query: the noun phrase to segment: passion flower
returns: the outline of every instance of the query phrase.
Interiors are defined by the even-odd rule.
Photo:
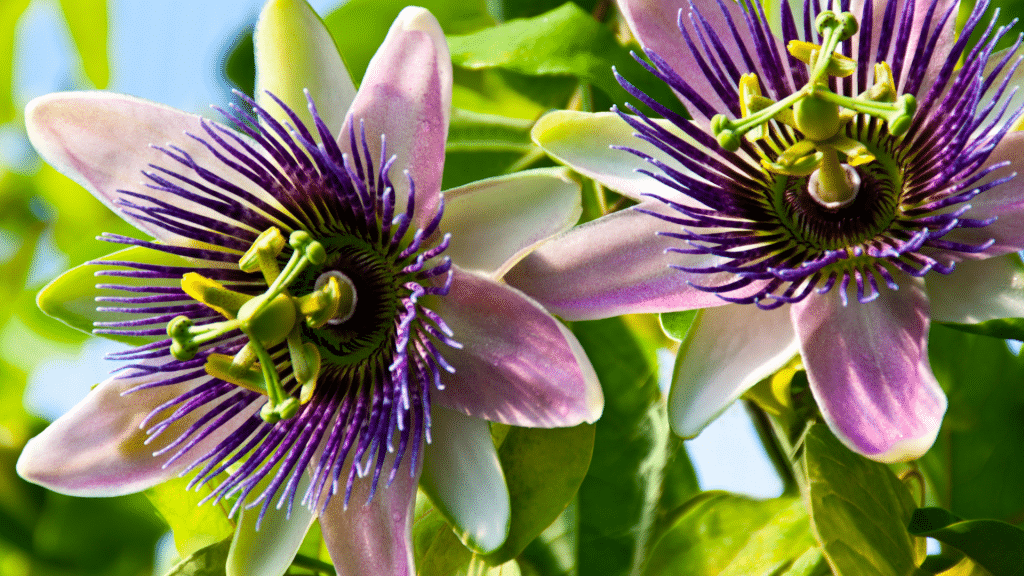
[[[535,140],[575,169],[638,201],[639,205],[572,230],[542,248],[513,270],[508,280],[568,319],[593,318],[623,313],[702,309],[681,346],[669,401],[674,430],[687,437],[695,435],[750,386],[782,366],[799,350],[823,418],[850,448],[882,462],[917,458],[934,442],[947,402],[929,367],[926,347],[930,319],[963,324],[1024,314],[1018,251],[1024,248],[1021,195],[1013,170],[1023,156],[1015,126],[1022,112],[1016,90],[1019,39],[1010,50],[994,51],[1008,30],[992,20],[972,49],[967,42],[986,14],[987,2],[978,2],[957,39],[953,33],[957,2],[855,2],[848,12],[834,13],[808,1],[798,15],[783,1],[772,25],[758,3],[696,2],[681,10],[677,1],[623,0],[619,6],[652,62],[648,69],[678,94],[693,118],[685,119],[622,79],[624,88],[664,118],[651,118],[630,105],[630,113],[591,115],[556,113],[537,123]],[[580,246],[593,247],[587,256],[577,256]]]
[[[32,101],[25,112],[30,139],[46,160],[81,183],[153,240],[107,235],[101,239],[130,247],[66,274],[41,293],[41,307],[69,321],[97,320],[94,332],[143,343],[112,356],[123,366],[69,412],[28,443],[17,464],[21,476],[63,493],[99,497],[135,492],[182,474],[239,513],[226,573],[281,575],[288,569],[303,538],[316,517],[339,574],[412,574],[411,513],[419,482],[469,546],[483,553],[500,547],[509,529],[509,497],[486,419],[521,426],[567,426],[599,417],[602,401],[595,375],[574,337],[537,303],[499,281],[503,273],[537,243],[572,224],[579,215],[578,187],[559,171],[532,171],[439,193],[453,82],[447,48],[437,20],[421,7],[401,12],[356,92],[323,23],[303,1],[273,0],[264,8],[256,33],[259,96],[222,111],[227,125],[126,96],[96,92],[53,94]]]

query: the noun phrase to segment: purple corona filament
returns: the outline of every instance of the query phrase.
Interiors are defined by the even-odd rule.
[[[879,282],[896,290],[895,271],[919,277],[933,271],[949,275],[958,261],[989,248],[993,240],[973,242],[955,241],[950,233],[959,229],[983,228],[995,221],[964,218],[971,199],[1013,178],[1014,173],[988,177],[1007,162],[982,167],[997,144],[1021,117],[1022,108],[1009,109],[1016,88],[1008,85],[1022,58],[1015,56],[1022,39],[997,59],[994,48],[1013,25],[995,27],[998,11],[970,51],[966,43],[981,22],[989,2],[978,2],[948,55],[927,87],[925,72],[948,20],[956,17],[956,4],[941,13],[935,0],[917,12],[926,14],[914,52],[908,53],[911,18],[898,18],[891,0],[878,29],[892,32],[878,41],[877,57],[871,60],[872,2],[866,2],[858,44],[843,43],[852,69],[847,76],[824,80],[823,86],[840,98],[860,98],[880,82],[870,82],[876,64],[892,63],[893,84],[904,94],[919,94],[908,130],[893,136],[884,120],[860,112],[847,119],[838,134],[868,147],[876,160],[856,166],[858,187],[853,198],[843,206],[823,205],[808,194],[809,176],[768,170],[761,165],[810,136],[775,118],[765,123],[761,138],[738,138],[734,152],[722,147],[715,136],[656,101],[619,75],[618,80],[630,94],[672,123],[678,131],[669,130],[628,103],[629,114],[615,109],[640,137],[679,162],[676,167],[627,146],[620,147],[640,157],[654,168],[642,172],[697,202],[674,200],[654,195],[670,212],[643,210],[677,227],[664,235],[680,241],[672,251],[713,257],[708,266],[680,268],[691,273],[732,273],[736,278],[724,284],[694,282],[692,287],[715,294],[725,301],[775,308],[838,287],[844,304],[850,287],[862,304],[878,297]],[[770,101],[782,101],[809,82],[809,69],[779,51],[762,9],[755,3],[746,4],[744,21],[735,20],[718,0],[729,34],[711,27],[705,15],[691,2],[688,14],[679,10],[679,41],[689,48],[698,65],[694,70],[673,70],[658,54],[647,51],[653,65],[637,58],[652,74],[669,85],[692,111],[709,118],[721,112],[739,120],[744,113],[739,89],[745,73],[756,74]],[[812,24],[821,12],[816,2],[804,1],[805,22],[801,33],[786,1],[782,3],[783,41],[824,42]],[[728,110],[717,110],[712,98],[694,88],[706,79]],[[745,27],[757,45],[728,52]],[[702,75],[701,82],[688,82],[688,75]],[[953,72],[962,57],[962,69]]]
[[[166,334],[168,321],[183,315],[195,326],[225,321],[223,314],[189,296],[181,285],[183,274],[194,272],[235,292],[255,296],[268,290],[261,274],[243,272],[236,263],[264,230],[304,231],[326,249],[326,261],[298,275],[292,286],[298,296],[312,291],[317,277],[337,272],[350,279],[359,298],[349,319],[301,329],[303,339],[316,345],[322,361],[313,394],[293,415],[270,423],[257,414],[268,396],[210,375],[205,367],[211,354],[236,355],[249,340],[240,330],[230,330],[201,345],[191,360],[180,360],[170,354],[171,339],[161,339],[110,356],[124,362],[121,376],[145,379],[126,395],[192,380],[192,389],[152,410],[144,425],[157,454],[173,454],[165,466],[184,458],[191,459],[185,473],[194,473],[189,487],[212,483],[211,500],[234,498],[234,509],[262,504],[261,517],[270,505],[291,509],[296,495],[311,509],[324,509],[331,496],[343,490],[346,506],[356,477],[372,475],[371,499],[384,472],[389,484],[405,460],[415,466],[430,435],[430,393],[440,386],[441,371],[453,371],[436,344],[460,348],[442,319],[419,303],[421,296],[446,296],[451,281],[450,260],[443,255],[450,239],[437,233],[444,202],[422,228],[413,227],[415,183],[406,171],[410,193],[397,199],[390,175],[394,157],[388,157],[385,139],[380,142],[381,165],[376,167],[362,123],[349,122],[349,153],[341,150],[309,98],[315,135],[277,98],[291,122],[281,123],[247,96],[236,93],[255,111],[251,115],[235,104],[220,112],[254,145],[222,126],[204,121],[205,134],[189,134],[229,168],[267,193],[259,195],[233,184],[173,145],[159,148],[169,160],[146,171],[147,187],[206,208],[210,214],[186,211],[141,191],[121,190],[120,207],[135,218],[211,248],[162,244],[106,234],[101,240],[138,246],[177,256],[182,265],[102,260],[103,275],[131,279],[132,283],[99,285],[126,294],[100,297],[104,310],[131,315],[129,320],[97,323],[95,333],[156,338]],[[285,393],[296,398],[300,393],[285,344],[278,342],[267,350]],[[197,453],[190,450],[210,437],[219,439],[208,449]],[[284,267],[292,250],[285,248],[277,258]],[[174,425],[187,416],[192,423],[186,429]],[[300,490],[300,479],[308,472],[308,484]]]

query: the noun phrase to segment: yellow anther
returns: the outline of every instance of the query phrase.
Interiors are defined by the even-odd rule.
[[[182,290],[192,298],[212,308],[229,319],[234,319],[237,315],[239,309],[254,296],[233,291],[224,287],[220,283],[194,272],[189,272],[184,275],[181,282]]]
[[[787,44],[787,49],[793,57],[813,68],[818,54],[821,50],[822,46],[808,42],[796,40],[792,40]],[[856,69],[856,61],[839,53],[833,53],[825,69],[825,73],[834,77],[843,77],[850,76]]]
[[[874,84],[864,95],[869,99],[882,102],[894,102],[897,98],[897,91],[891,69],[886,62],[880,62],[875,64],[874,69]]]

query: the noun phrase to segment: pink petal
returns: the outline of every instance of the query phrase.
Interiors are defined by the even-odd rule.
[[[128,96],[98,92],[53,93],[35,99],[26,106],[26,127],[33,146],[48,163],[83,186],[137,228],[161,240],[174,241],[178,236],[158,226],[135,217],[117,205],[119,188],[139,192],[190,211],[221,219],[223,215],[175,195],[147,188],[149,181],[141,172],[152,171],[150,164],[159,165],[187,177],[201,180],[194,172],[152,147],[174,145],[185,151],[201,165],[215,172],[220,176],[275,205],[280,205],[260,188],[216,159],[203,145],[187,135],[206,136],[199,117],[159,104]]]
[[[694,6],[721,40],[732,61],[740,68],[740,72],[758,72],[746,69],[743,58],[729,25],[730,18],[743,44],[756,63],[755,44],[747,26],[741,3],[730,0],[685,3],[678,0],[619,0],[618,5],[630,28],[645,51],[656,53],[702,97],[716,110],[724,112],[729,109],[728,102],[718,95],[718,91],[706,78],[698,65],[698,58],[708,59],[708,54],[694,55],[677,26],[679,14],[682,8],[682,20],[694,44],[700,48],[701,42],[695,33],[694,22],[705,38],[708,34],[696,17]],[[710,119],[693,106],[686,106],[694,120],[707,125]],[[777,48],[784,59],[784,67],[788,57],[781,42],[776,42]],[[718,58],[716,51],[714,59]]]
[[[963,217],[984,220],[993,217],[997,218],[995,222],[982,228],[956,229],[946,235],[944,239],[973,244],[982,244],[990,239],[994,239],[994,244],[982,253],[963,257],[985,258],[1018,251],[1024,248],[1024,179],[1018,176],[984,192],[969,201],[971,208]],[[1019,172],[1024,165],[1024,132],[1012,131],[1005,135],[986,162],[987,166],[1009,161],[1009,166],[995,171],[985,180],[1004,177]]]
[[[446,192],[446,206],[440,230],[452,234],[450,246],[445,252],[460,268],[477,270],[499,278],[534,247],[551,236],[568,229],[577,222],[581,213],[579,184],[570,178],[568,169],[542,168],[478,181]]]
[[[497,550],[507,538],[511,514],[509,495],[502,469],[487,421],[435,406],[431,414],[432,419],[431,430],[432,441],[425,449],[424,469],[420,485],[447,520],[454,526],[466,545],[478,553],[485,554]]]
[[[877,300],[861,305],[853,298],[848,306],[842,306],[837,288],[824,295],[813,294],[800,303],[790,306],[812,392],[824,418],[834,433],[851,449],[877,461],[893,462],[910,460],[921,456],[935,441],[947,404],[945,396],[931,371],[927,354],[928,316],[929,304],[921,281],[906,276],[897,279],[901,287],[898,291],[883,290]]]
[[[332,560],[340,576],[411,576],[415,574],[411,536],[412,515],[417,486],[421,471],[419,466],[411,475],[407,456],[396,474],[394,481],[389,486],[382,480],[372,499],[368,502],[370,484],[369,477],[356,479],[347,510],[344,501],[344,492],[334,495],[320,517],[321,530]],[[383,467],[385,471],[391,470],[394,456],[387,456]],[[349,470],[350,460],[346,460],[341,470]]]
[[[687,273],[668,267],[672,264],[696,267],[711,265],[710,257],[666,253],[667,248],[681,246],[683,241],[657,236],[658,231],[671,231],[674,226],[653,216],[633,210],[623,210],[576,227],[542,245],[509,271],[505,278],[507,282],[540,302],[553,313],[568,320],[583,320],[610,317],[628,313],[664,312],[717,306],[727,303],[713,294],[698,290],[687,284],[688,280],[700,286],[720,286],[736,279],[728,274],[699,274]],[[640,206],[655,211],[664,210],[660,203],[651,202]]]
[[[575,337],[538,304],[518,291],[482,275],[456,268],[449,295],[438,299],[435,309],[454,332],[454,338],[465,346],[462,350],[444,348],[442,352],[446,360],[455,368],[455,372],[443,380],[446,387],[433,395],[434,403],[476,417],[519,426],[536,427],[560,427],[595,421],[603,410],[603,396],[594,371]]]
[[[380,135],[386,136],[387,156],[398,156],[391,173],[399,208],[404,208],[409,187],[402,170],[408,170],[415,184],[418,223],[422,225],[433,216],[438,201],[450,113],[452,86],[452,69],[447,45],[437,20],[425,8],[407,7],[397,17],[383,43],[369,64],[339,139],[342,150],[349,149],[349,127],[354,121],[358,140],[360,121],[364,123],[367,141],[376,166],[380,166]]]
[[[931,311],[930,316],[935,321],[971,324],[1002,318],[1024,318],[1024,267],[1018,254],[1012,253],[1003,256],[976,261],[962,261],[957,263],[955,271],[950,275],[930,274],[925,277]]]
[[[798,346],[787,305],[771,311],[758,310],[746,305],[729,305],[699,311],[687,337],[681,344],[674,370],[668,405],[671,426],[676,433],[686,438],[693,438],[750,387],[782,367],[796,355]]]
[[[123,396],[122,392],[138,385],[174,376],[173,372],[158,375],[134,378],[111,378],[96,386],[82,401],[28,442],[17,462],[18,473],[25,479],[61,493],[77,496],[114,496],[138,492],[175,476],[197,457],[209,451],[232,430],[254,413],[256,405],[244,411],[212,433],[170,465],[164,466],[176,451],[172,450],[159,456],[152,455],[166,443],[176,438],[206,412],[204,408],[197,409],[162,432],[154,443],[144,444],[148,437],[140,425],[149,413],[157,406],[180,395],[196,384],[192,381],[142,390]]]

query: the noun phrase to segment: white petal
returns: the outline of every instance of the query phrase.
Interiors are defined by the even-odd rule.
[[[978,261],[968,260],[958,262],[953,273],[948,275],[930,274],[925,278],[932,320],[965,324],[972,324],[994,319],[1024,317],[1024,267],[1018,254],[1014,253]]]
[[[488,553],[500,547],[507,537],[510,519],[510,500],[504,476],[490,433],[489,425],[485,421],[435,406],[432,412],[431,441],[426,450],[421,485],[444,516],[453,524],[467,546],[479,553]]]
[[[639,168],[654,169],[651,165],[630,152],[611,148],[612,145],[629,147],[655,158],[665,158],[665,153],[648,143],[634,136],[635,130],[617,114],[611,112],[591,113],[572,111],[555,111],[540,118],[530,133],[534,142],[550,155],[579,173],[598,182],[611,189],[640,202],[644,193],[655,194],[677,201],[682,195],[677,191],[646,175],[636,172]],[[667,120],[657,119],[658,124],[682,138],[682,133]]]
[[[535,246],[552,235],[568,229],[577,221],[581,213],[579,184],[568,177],[568,171],[561,169],[538,169],[479,181],[445,192],[446,207],[440,230],[452,234],[451,244],[445,253],[451,257],[454,263],[464,269],[477,270],[499,278]]]
[[[280,495],[276,495],[260,521],[261,504],[249,509],[242,509],[229,552],[226,567],[226,576],[282,576],[290,566],[305,536],[315,519],[315,515],[306,507],[298,503],[308,486],[308,476],[304,475],[296,491],[297,496],[289,516],[287,501],[280,510],[276,506]],[[252,493],[259,494],[269,483],[273,476],[264,479]]]
[[[789,306],[785,305],[775,310],[766,311],[743,305],[728,305],[699,310],[686,338],[681,344],[674,371],[669,400],[670,423],[676,433],[687,438],[694,437],[751,386],[780,368],[797,354],[798,344],[789,313]]]

